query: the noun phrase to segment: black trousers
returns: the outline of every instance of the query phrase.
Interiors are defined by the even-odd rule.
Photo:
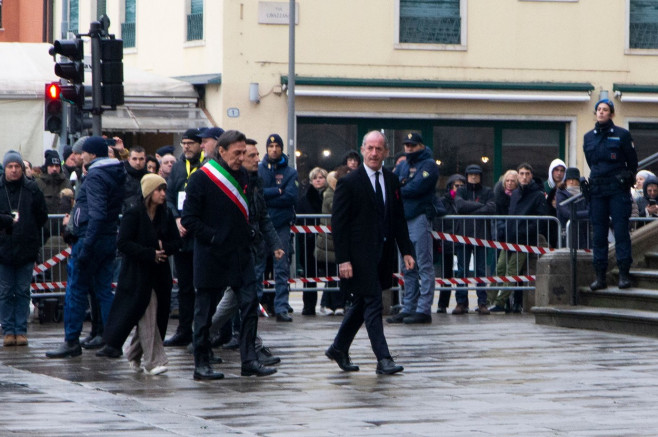
[[[191,335],[195,309],[195,291],[193,283],[193,252],[189,252],[180,252],[175,255],[174,258],[178,280],[179,292],[178,290],[179,312],[179,324],[176,332],[182,335]]]
[[[243,284],[239,287],[232,287],[238,298],[241,318],[240,327],[240,347],[241,359],[244,364],[258,359],[255,350],[255,340],[257,332],[258,313],[258,301],[253,258],[243,273]],[[193,339],[195,366],[205,365],[209,363],[211,349],[210,334],[210,328],[212,324],[212,317],[223,294],[228,285],[220,286],[220,288],[197,288],[194,316],[194,335]]]
[[[333,343],[334,348],[347,353],[355,336],[364,322],[367,330],[373,352],[378,360],[391,357],[383,330],[382,313],[382,298],[381,293],[373,296],[364,296],[356,295],[352,304],[348,309]]]

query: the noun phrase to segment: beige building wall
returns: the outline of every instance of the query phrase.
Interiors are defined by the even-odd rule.
[[[585,167],[580,146],[582,137],[593,125],[593,108],[601,90],[607,90],[613,99],[613,83],[651,84],[658,69],[657,53],[631,53],[626,49],[628,30],[628,0],[564,1],[488,0],[464,0],[466,41],[463,47],[422,47],[397,44],[398,0],[307,0],[299,2],[299,23],[296,27],[296,71],[298,76],[308,77],[452,81],[510,82],[587,82],[595,87],[588,102],[534,102],[530,103],[453,100],[375,100],[302,97],[296,100],[297,113],[303,115],[340,115],[470,119],[543,120],[568,122],[567,157],[569,164]],[[281,77],[288,71],[288,26],[258,23],[259,1],[231,0],[205,0],[204,5],[204,41],[190,42],[185,40],[187,2],[183,0],[138,1],[136,48],[125,50],[124,63],[166,76],[181,76],[222,73],[222,84],[206,86],[205,106],[212,119],[222,127],[242,130],[260,142],[271,132],[280,132],[285,139],[287,128],[287,96],[280,88]],[[658,104],[628,103],[615,99],[618,125],[624,126],[635,120],[658,122]],[[107,0],[107,10],[112,22],[111,31],[119,35],[123,0]],[[249,102],[249,86],[252,81],[259,84],[261,103]],[[81,26],[86,26],[83,12],[92,15],[87,2],[80,2]],[[239,109],[240,117],[232,118],[226,114],[229,108]]]

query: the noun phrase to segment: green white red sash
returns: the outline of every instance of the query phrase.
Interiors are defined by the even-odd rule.
[[[219,188],[220,188],[239,209],[248,222],[248,204],[246,196],[237,181],[230,173],[214,160],[210,160],[200,168]]]

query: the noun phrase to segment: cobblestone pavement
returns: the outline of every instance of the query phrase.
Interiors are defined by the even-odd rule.
[[[353,361],[362,367],[359,373],[344,373],[323,355],[340,324],[340,317],[304,317],[299,314],[301,299],[295,301],[294,323],[278,323],[272,319],[260,319],[259,329],[267,344],[282,358],[278,374],[267,378],[240,377],[239,352],[218,350],[226,363],[215,367],[226,374],[226,380],[200,383],[192,379],[193,359],[183,348],[169,349],[169,372],[156,377],[132,372],[124,358],[113,360],[98,358],[89,350],[80,357],[64,360],[49,360],[43,354],[63,340],[62,324],[30,325],[30,347],[0,348],[0,390],[4,413],[0,415],[0,436],[116,436],[195,436],[212,435],[317,436],[658,436],[658,419],[655,402],[658,397],[658,342],[653,339],[535,325],[532,315],[451,316],[434,314],[432,325],[385,326],[391,349],[406,371],[394,376],[376,376],[375,363],[364,328],[359,334],[351,352]],[[177,322],[171,321],[170,335]]]

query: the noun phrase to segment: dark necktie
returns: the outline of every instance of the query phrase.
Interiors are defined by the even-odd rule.
[[[384,216],[385,208],[384,198],[383,195],[383,191],[379,181],[379,176],[380,172],[376,170],[375,175],[375,184],[376,196],[378,212],[382,218]]]

